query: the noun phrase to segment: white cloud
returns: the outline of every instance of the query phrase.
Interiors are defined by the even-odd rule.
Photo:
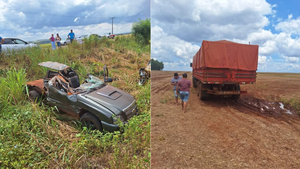
[[[289,63],[297,63],[299,60],[300,59],[296,57],[292,57],[282,56],[281,57],[285,58],[285,61]]]
[[[1,4],[0,17],[0,28],[2,37],[15,37],[19,38],[24,37],[29,37],[23,40],[35,40],[45,38],[43,35],[47,32],[58,32],[62,30],[66,31],[65,34],[69,32],[70,28],[76,29],[94,27],[93,25],[102,26],[98,23],[109,24],[111,28],[111,17],[115,17],[114,22],[114,33],[122,33],[129,32],[132,30],[127,28],[127,24],[131,24],[141,19],[150,18],[150,1],[148,0],[131,1],[117,0],[112,1],[106,0],[96,1],[98,0],[67,0],[63,1],[59,0],[35,0],[28,0],[25,5],[16,0],[12,0],[6,1],[0,0]],[[101,34],[111,32],[111,29],[102,28],[98,27],[98,29],[88,30],[84,33],[91,32]],[[124,25],[123,29],[115,30],[115,24],[119,26]],[[28,32],[28,36],[23,33]],[[105,30],[102,32],[97,30]],[[29,36],[31,33],[32,37]],[[80,32],[81,30],[76,31]],[[43,29],[48,28],[50,29]]]
[[[152,37],[151,43],[152,41],[151,48],[152,48],[151,53],[152,57],[160,58],[158,59],[161,61],[172,61],[172,56],[173,56],[179,59],[183,59],[185,61],[189,62],[190,57],[194,55],[199,49],[200,47],[198,46],[182,40],[177,37],[170,35],[169,35],[162,30],[163,29],[158,26],[154,26],[151,30],[151,39]]]
[[[80,17],[76,17],[74,20],[75,23],[79,18]]]
[[[265,56],[260,56],[259,54],[258,63],[259,64],[265,64],[267,61],[267,57]]]
[[[290,16],[289,14],[288,20],[287,20],[280,22],[276,25],[275,24],[275,29],[279,31],[282,31],[288,34],[296,34],[300,35],[300,17],[296,19],[291,19],[292,17],[292,13]]]
[[[273,7],[264,0],[255,0],[251,1],[245,0],[229,0],[225,1],[213,0],[189,1],[189,3],[183,2],[179,0],[169,1],[161,1],[155,0],[152,4],[152,8],[151,13],[153,21],[153,25],[158,25],[167,33],[178,37],[183,40],[193,42],[198,42],[204,39],[216,40],[223,39],[242,39],[248,37],[244,32],[251,33],[268,25],[269,21],[266,15],[271,15],[276,11],[272,10]],[[168,10],[165,10],[167,6]]]
[[[190,52],[186,52],[185,44],[190,47],[194,44],[201,44],[202,40],[221,40],[223,39],[245,44],[249,43],[259,45],[259,50],[258,71],[275,71],[280,72],[289,70],[290,71],[299,71],[300,43],[299,37],[293,35],[300,35],[300,17],[296,19],[294,15],[290,14],[284,21],[282,18],[277,18],[277,4],[270,4],[265,0],[252,0],[254,1],[242,0],[237,1],[235,0],[193,0],[188,3],[179,0],[167,1],[153,0],[151,9],[152,29],[158,30],[162,33],[155,34],[152,31],[152,55],[159,60],[163,60],[166,65],[165,67],[174,70],[178,70],[185,69],[189,69],[186,63],[191,61],[193,56],[200,47]],[[269,25],[271,21],[278,33],[274,33],[273,30],[266,30],[265,27]],[[278,56],[283,56],[286,58],[280,57],[278,60]],[[180,58],[174,61],[173,58]]]
[[[78,26],[60,27],[54,28],[44,27],[43,30],[45,31],[36,33],[27,32],[24,34],[17,36],[20,38],[26,40],[37,40],[36,38],[32,39],[32,37],[40,37],[37,39],[47,39],[53,34],[59,33],[62,38],[66,38],[71,29],[73,30],[76,36],[77,37],[81,35],[83,35],[95,33],[101,35],[105,33],[111,32],[111,24],[107,23],[100,23],[102,24],[97,24],[85,26]],[[114,33],[130,32],[132,27],[132,23],[127,23],[129,24],[114,24]]]
[[[300,40],[299,38],[295,39],[291,38],[291,36],[289,34],[282,32],[276,36],[275,40],[280,53],[287,56],[295,56],[300,57],[300,51],[299,53],[300,45]]]
[[[265,42],[261,45],[260,45],[259,49],[259,53],[265,55],[270,55],[278,51],[277,44],[274,40],[269,40]]]

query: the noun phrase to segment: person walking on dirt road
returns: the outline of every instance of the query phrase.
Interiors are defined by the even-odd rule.
[[[177,106],[178,104],[178,96],[177,91],[179,94],[180,88],[177,89],[177,85],[178,81],[182,79],[179,75],[178,77],[178,73],[174,73],[174,76],[171,80],[171,85],[173,85],[174,86],[173,91],[174,89],[174,93],[176,104]]]
[[[183,75],[183,79],[179,81],[178,80],[177,89],[181,88],[180,89],[180,98],[182,102],[182,107],[183,113],[185,113],[188,99],[189,99],[190,92],[190,88],[192,87],[191,81],[187,79],[187,75],[185,72]],[[177,94],[178,96],[178,93]]]

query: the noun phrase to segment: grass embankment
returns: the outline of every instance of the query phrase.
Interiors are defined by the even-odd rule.
[[[138,86],[138,68],[145,67],[150,59],[150,46],[141,46],[135,42],[132,37],[122,37],[114,40],[104,39],[87,39],[85,45],[74,44],[67,47],[56,50],[38,48],[28,49],[14,55],[8,56],[0,55],[0,141],[0,166],[6,168],[51,168],[55,167],[72,168],[91,168],[95,167],[116,168],[150,168],[150,81],[144,87]],[[81,127],[79,121],[66,118],[65,114],[58,113],[55,108],[44,105],[40,106],[28,101],[26,94],[24,94],[24,85],[26,81],[35,80],[41,78],[45,75],[47,69],[39,66],[37,64],[44,61],[55,61],[66,64],[74,68],[80,76],[80,81],[83,81],[88,72],[100,77],[103,72],[103,65],[107,65],[109,69],[109,75],[116,80],[111,85],[115,86],[130,93],[135,96],[141,114],[129,120],[129,124],[121,127],[122,132],[118,131],[113,133],[95,131],[91,132]]]

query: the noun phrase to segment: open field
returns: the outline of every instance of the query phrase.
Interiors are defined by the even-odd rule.
[[[300,74],[258,73],[257,79],[257,83],[252,85],[242,85],[240,90],[247,90],[248,94],[243,95],[239,100],[235,100],[227,98],[219,98],[202,101],[198,99],[195,88],[191,88],[191,93],[187,107],[187,112],[183,115],[180,105],[176,106],[173,91],[173,87],[169,84],[175,72],[161,71],[153,71],[151,81],[151,167],[154,168],[268,168],[300,168],[300,120],[299,116],[300,92]],[[188,71],[188,77],[191,81],[192,73]],[[283,102],[285,110],[279,108]],[[179,72],[180,75],[185,72]]]

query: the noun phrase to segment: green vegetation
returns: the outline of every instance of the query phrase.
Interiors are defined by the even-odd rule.
[[[106,38],[100,39],[87,39],[83,45],[75,43],[66,47],[55,50],[47,48],[37,48],[27,49],[10,56],[0,55],[0,162],[0,166],[6,168],[93,168],[97,167],[114,168],[150,168],[150,81],[144,86],[137,86],[139,76],[138,72],[139,68],[146,66],[150,58],[150,45],[145,45],[137,44],[134,37],[128,36],[124,36],[111,40]],[[37,65],[38,63],[49,60],[66,64],[74,68],[80,76],[81,83],[89,72],[90,73],[100,77],[103,72],[103,65],[107,65],[109,69],[109,76],[116,80],[110,84],[130,93],[136,98],[140,114],[130,119],[127,125],[120,124],[121,130],[113,133],[94,131],[90,131],[83,127],[77,119],[73,119],[64,113],[57,112],[56,107],[50,107],[40,102],[36,104],[29,101],[26,97],[24,84],[28,81],[39,79],[46,75],[46,69]]]
[[[40,44],[38,45],[42,48],[47,48],[51,49],[52,48],[51,43],[47,43],[49,44]]]
[[[132,33],[134,37],[135,37],[137,42],[144,44],[150,44],[150,37],[151,23],[150,19],[147,19],[143,20],[139,20],[139,21],[134,23],[132,27]]]
[[[294,98],[290,99],[281,99],[281,100],[283,103],[292,107],[296,110],[296,112],[300,114],[300,99],[298,98]]]
[[[164,66],[163,62],[159,62],[158,60],[151,59],[151,70],[161,70],[165,67]]]

